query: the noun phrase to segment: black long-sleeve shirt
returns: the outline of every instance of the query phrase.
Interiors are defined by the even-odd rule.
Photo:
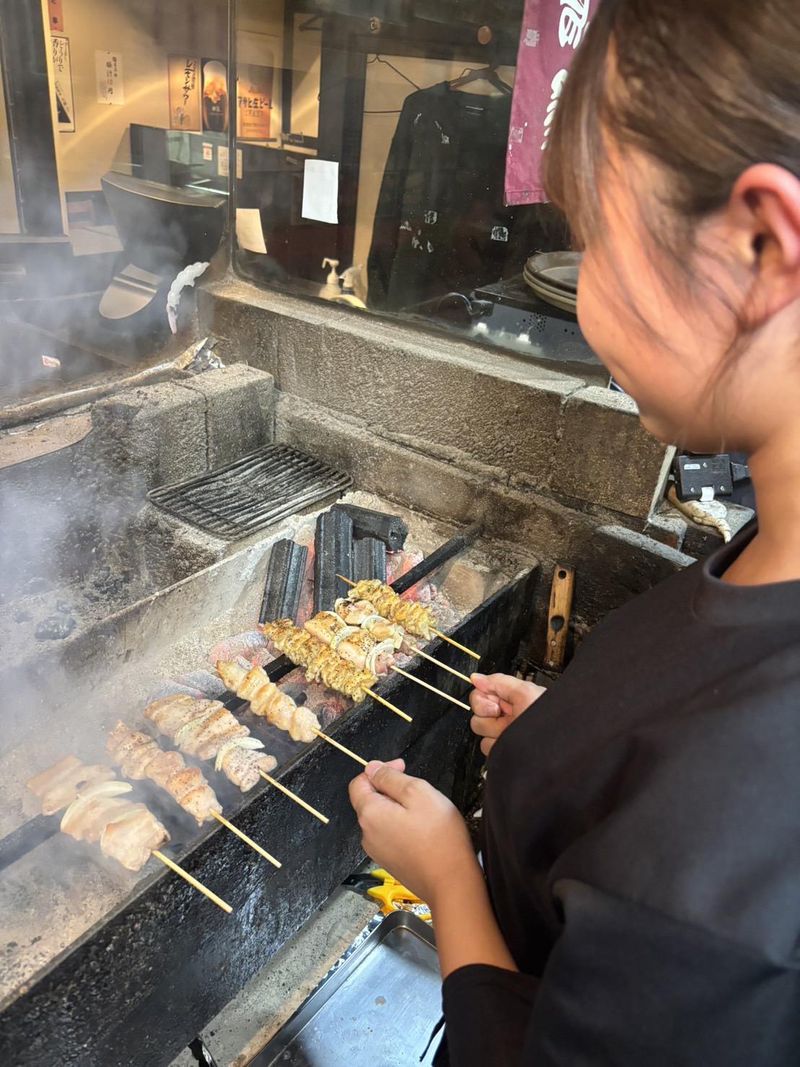
[[[506,730],[490,755],[484,811],[484,863],[496,916],[520,974],[482,965],[463,967],[445,980],[444,1003],[451,1067],[795,1067],[800,1064],[800,581],[748,588],[728,585],[718,578],[753,533],[748,532],[704,563],[690,567],[613,614],[589,636],[561,680]]]

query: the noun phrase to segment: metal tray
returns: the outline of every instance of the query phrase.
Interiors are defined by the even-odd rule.
[[[431,1064],[438,1040],[433,1042],[424,1059],[420,1058],[441,1015],[441,983],[433,933],[428,925],[411,913],[395,912],[382,921],[350,955],[342,959],[249,1067],[405,1067]]]

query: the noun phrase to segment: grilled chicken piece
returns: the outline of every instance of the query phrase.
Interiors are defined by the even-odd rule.
[[[86,765],[74,755],[68,755],[49,768],[33,777],[27,782],[27,786],[41,801],[41,810],[43,815],[49,816],[69,806],[85,788],[97,783],[111,780],[116,776],[111,768],[101,765]]]
[[[363,700],[377,680],[376,675],[364,670],[359,670],[342,658],[330,648],[305,631],[296,627],[289,618],[262,625],[262,630],[272,643],[295,663],[303,667],[309,681],[320,680],[328,687],[342,693],[357,702]]]
[[[391,642],[387,641],[378,643],[366,630],[354,629],[352,633],[347,634],[340,640],[336,640],[333,647],[337,654],[359,669],[367,671],[377,676],[386,675],[393,663],[393,650]]]
[[[138,871],[144,866],[153,851],[169,840],[169,836],[165,828],[155,816],[144,804],[127,804],[130,810],[106,824],[100,838],[100,845],[104,854],[115,859],[130,871]]]
[[[261,741],[252,737],[236,738],[220,749],[215,764],[216,769],[223,771],[232,783],[240,788],[242,792],[246,792],[259,782],[261,771],[268,773],[275,769],[277,762],[274,756],[258,751],[264,747]]]
[[[431,612],[427,606],[411,601],[404,600],[399,596],[386,584],[377,580],[361,580],[349,592],[348,597],[352,602],[364,600],[369,601],[374,607],[376,613],[401,626],[408,632],[427,640],[431,638],[435,622]]]
[[[373,636],[377,642],[390,641],[394,651],[402,651],[407,654],[413,654],[414,648],[412,643],[407,640],[403,627],[384,618],[380,615],[376,614],[374,606],[368,601],[363,600],[352,602],[343,597],[336,601],[335,610],[343,620],[350,625],[357,626],[365,630]]]
[[[115,780],[95,784],[82,791],[79,797],[70,804],[62,817],[60,826],[61,830],[78,840],[84,840],[94,844],[98,842],[107,823],[130,809],[132,801],[120,799],[122,795],[132,791],[132,785]]]
[[[352,624],[345,622],[336,612],[326,611],[321,611],[305,622],[304,627],[311,635],[326,644],[331,644],[332,640],[338,636],[344,631],[350,629]]]
[[[244,699],[249,701],[254,714],[261,716],[277,727],[288,732],[294,741],[310,742],[316,738],[315,731],[320,729],[319,719],[309,710],[299,706],[270,681],[265,671],[259,667],[247,668],[234,661],[216,663],[217,672],[227,687]]]
[[[182,808],[194,817],[199,825],[212,818],[211,811],[222,812],[222,807],[199,768],[187,766],[181,754],[175,751],[167,752],[160,748],[156,741],[144,733],[133,730],[120,721],[108,736],[107,747],[113,761],[118,764],[126,777],[137,779],[149,779],[170,794]]]
[[[174,694],[159,699],[151,703],[145,710],[145,716],[156,724],[158,730],[168,736],[173,738],[178,728],[201,716],[215,703],[211,700],[193,697],[186,694]]]
[[[242,724],[219,702],[192,698],[182,693],[155,701],[145,709],[145,716],[152,721],[160,731],[171,738],[185,753],[205,759],[216,758],[216,769],[226,775],[232,783],[245,792],[258,783],[261,769],[268,772],[275,768],[277,761],[271,755],[254,751],[263,748],[263,743],[249,736],[249,729]]]

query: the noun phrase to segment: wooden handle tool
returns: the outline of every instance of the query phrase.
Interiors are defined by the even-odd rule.
[[[559,671],[563,669],[573,597],[575,574],[574,569],[564,565],[557,564],[554,570],[551,588],[548,616],[547,638],[544,665],[547,670]]]

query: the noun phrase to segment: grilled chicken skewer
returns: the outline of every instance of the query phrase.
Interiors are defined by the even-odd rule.
[[[313,712],[297,705],[288,695],[283,693],[272,683],[263,669],[259,667],[246,667],[234,661],[218,661],[216,665],[217,672],[227,688],[249,702],[253,713],[266,718],[270,723],[288,732],[294,741],[312,742],[320,731],[320,724]],[[328,818],[262,769],[260,776],[326,825],[330,822]]]
[[[420,656],[470,685],[472,684],[470,677],[427,653],[412,641],[402,626],[387,619],[376,613],[375,606],[369,601],[340,598],[335,601],[334,611],[349,625],[361,627],[373,636],[377,642],[390,641],[394,650],[410,656]]]
[[[116,860],[129,871],[140,871],[151,854],[228,913],[232,912],[233,908],[163,853],[158,847],[169,840],[169,834],[157,818],[145,805],[121,798],[132,790],[132,786],[115,778],[112,769],[99,765],[85,765],[77,757],[70,755],[31,779],[27,786],[43,801],[43,814],[53,814],[66,807],[60,826],[62,832],[76,839],[99,844],[103,854]],[[68,776],[76,783],[70,790],[64,785]],[[60,797],[60,803],[54,808],[56,792]]]
[[[149,779],[172,796],[175,801],[201,825],[222,811],[222,806],[199,768],[188,766],[180,752],[163,750],[149,735],[132,729],[120,720],[107,738],[107,749],[112,761],[118,765],[124,777],[135,780]]]
[[[155,700],[144,710],[145,717],[154,723],[157,729],[172,740],[185,754],[204,760],[215,759],[215,769],[223,774],[244,793],[257,784],[262,771],[270,772],[278,763],[272,755],[260,753],[264,743],[251,736],[247,727],[236,719],[220,702],[195,698],[182,693]]]
[[[348,624],[337,612],[321,611],[304,624],[304,628],[316,638],[331,648],[341,657],[359,669],[368,671],[377,677],[392,671],[409,679],[469,712],[469,705],[398,667],[394,661],[394,642],[390,639],[379,641],[364,628]]]
[[[261,667],[245,667],[234,661],[217,661],[216,670],[226,687],[251,704],[251,709],[255,715],[263,717],[273,725],[289,733],[293,740],[307,742],[314,740],[314,730],[321,727],[315,714],[308,709],[299,706],[273,683]]]
[[[304,668],[308,681],[322,680],[323,685],[342,693],[359,704],[368,695],[408,721],[412,718],[376,693],[373,688],[378,679],[374,673],[354,666],[306,630],[296,627],[290,618],[266,623],[259,627],[271,642],[296,664]]]
[[[373,604],[376,613],[401,626],[410,633],[428,640],[433,636],[437,636],[477,660],[481,659],[479,654],[456,641],[452,638],[435,628],[433,614],[427,606],[411,601],[403,600],[388,584],[372,579],[362,580],[355,583],[346,578],[342,578],[346,583],[352,586],[348,598],[354,601],[365,600]]]

